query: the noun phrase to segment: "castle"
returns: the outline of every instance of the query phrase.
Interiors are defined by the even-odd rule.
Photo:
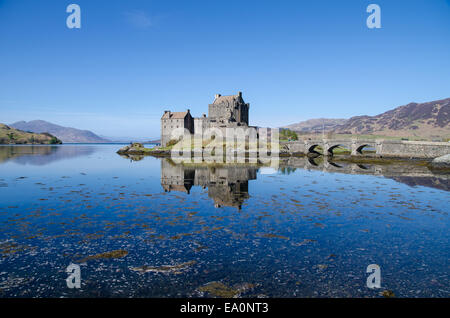
[[[165,147],[170,140],[174,129],[181,128],[187,129],[192,135],[197,131],[203,131],[209,128],[229,128],[242,126],[247,128],[249,124],[249,103],[245,103],[242,97],[242,92],[239,92],[235,95],[223,96],[219,94],[216,94],[213,103],[208,105],[208,118],[204,113],[202,117],[194,118],[192,116],[189,109],[184,112],[172,112],[168,110],[165,111],[161,119],[161,146]]]

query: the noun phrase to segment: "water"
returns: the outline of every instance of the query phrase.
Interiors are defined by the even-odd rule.
[[[380,297],[380,292],[391,289],[397,297],[449,297],[449,175],[435,175],[424,166],[410,165],[358,165],[300,158],[282,162],[278,170],[249,166],[224,166],[178,165],[165,159],[121,157],[114,152],[122,145],[64,145],[60,146],[0,146],[0,297],[189,297],[208,296],[273,297]],[[68,289],[66,268],[71,262],[81,267],[81,289]],[[381,269],[381,289],[369,289],[366,285],[368,264],[378,264]]]

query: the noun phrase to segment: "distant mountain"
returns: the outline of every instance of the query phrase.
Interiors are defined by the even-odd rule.
[[[325,131],[329,131],[334,130],[337,126],[345,124],[347,120],[345,119],[335,119],[319,118],[317,119],[312,119],[308,120],[282,127],[283,128],[288,128],[295,131],[307,133],[315,133]]]
[[[414,136],[432,138],[441,138],[450,136],[450,98],[424,103],[410,103],[375,116],[357,116],[351,118],[343,124],[335,128],[334,133],[368,134],[390,136]]]
[[[151,144],[160,144],[161,142],[161,140],[159,139],[152,139],[154,140],[149,140],[144,142],[144,143]]]
[[[130,143],[134,142],[145,143],[155,143],[152,141],[156,141],[160,142],[158,138],[152,137],[146,137],[132,136],[134,137],[126,136],[118,137],[106,136],[100,135],[100,137],[110,140],[110,142],[117,143]]]
[[[34,120],[28,122],[20,121],[10,125],[10,126],[24,131],[28,131],[38,133],[42,133],[46,132],[51,134],[55,136],[61,140],[65,143],[101,143],[110,142],[107,139],[100,137],[92,132],[87,130],[81,130],[69,127],[65,127],[41,120]]]
[[[54,136],[48,133],[35,133],[23,131],[0,123],[0,144],[61,144],[61,140]]]

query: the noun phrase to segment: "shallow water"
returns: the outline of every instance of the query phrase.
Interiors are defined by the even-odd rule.
[[[64,145],[60,146],[0,146],[0,297],[196,297],[200,296],[281,297],[378,297],[382,290],[392,290],[397,297],[450,297],[449,271],[449,175],[432,175],[428,168],[411,165],[360,165],[314,161],[298,157],[281,163],[279,170],[248,166],[208,166],[178,165],[165,159],[146,157],[136,161],[123,158],[114,153],[121,145]],[[66,267],[73,262],[81,266],[81,289],[68,289]],[[369,289],[366,285],[368,264],[378,264],[381,268],[381,289]]]

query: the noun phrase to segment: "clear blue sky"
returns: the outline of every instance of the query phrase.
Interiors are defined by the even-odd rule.
[[[189,107],[196,117],[206,112],[216,93],[227,95],[242,91],[244,99],[250,103],[250,121],[252,125],[278,126],[316,117],[343,118],[363,114],[374,115],[413,101],[421,102],[450,97],[450,0],[405,0],[285,1],[239,0],[203,1],[195,0],[165,1],[63,0],[46,1],[0,0],[0,122],[11,123],[20,120],[43,119],[63,125],[92,130],[100,135],[159,137],[159,117],[165,109],[183,110]],[[81,6],[82,29],[67,29],[66,24],[66,8],[71,2]],[[372,3],[380,4],[382,29],[366,28],[366,7]]]

